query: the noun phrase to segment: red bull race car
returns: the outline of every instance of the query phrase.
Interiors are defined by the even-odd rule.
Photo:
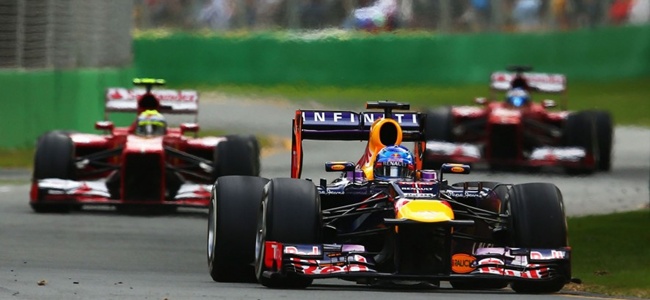
[[[208,208],[211,186],[220,175],[259,175],[259,145],[255,136],[244,136],[196,137],[199,129],[198,120],[199,96],[195,90],[151,89],[155,86],[165,84],[163,79],[135,79],[134,83],[145,88],[108,88],[106,93],[105,110],[105,120],[96,122],[95,128],[103,131],[102,135],[56,130],[45,133],[38,138],[34,159],[33,176],[29,203],[35,212],[60,212],[88,205],[107,205],[122,208],[142,208],[153,211],[157,209],[169,211],[181,206]],[[138,112],[138,119],[129,127],[116,127],[107,115],[111,112]],[[194,122],[181,123],[179,128],[168,126],[163,115],[179,114],[194,115]]]
[[[218,178],[212,190],[207,235],[207,256],[210,275],[217,282],[257,281],[270,288],[307,288],[317,278],[335,278],[368,285],[421,284],[439,286],[441,281],[448,281],[454,289],[497,289],[509,286],[519,293],[554,293],[571,280],[571,249],[568,244],[567,229],[562,194],[555,185],[548,183],[511,184],[494,182],[459,182],[451,184],[443,175],[469,173],[470,165],[446,163],[438,170],[421,169],[425,140],[424,114],[408,111],[409,104],[381,101],[367,103],[367,109],[381,109],[362,112],[318,110],[296,110],[292,128],[291,177],[270,179],[252,176],[227,176]],[[366,149],[359,161],[337,161],[324,163],[325,172],[337,172],[341,175],[329,182],[323,178],[317,182],[301,178],[304,140],[332,140],[367,141]],[[401,143],[413,143],[412,152]]]
[[[522,167],[531,170],[552,166],[563,167],[569,174],[581,174],[610,170],[613,138],[613,127],[612,118],[609,112],[599,110],[573,111],[565,110],[566,102],[562,106],[562,110],[550,110],[558,104],[550,99],[534,102],[531,98],[531,93],[564,93],[566,89],[566,77],[561,74],[531,73],[531,68],[523,66],[508,67],[508,72],[496,72],[491,75],[491,89],[496,92],[506,91],[506,101],[495,99],[495,93],[489,98],[475,98],[476,106],[464,106],[442,107],[429,111],[426,125],[428,132],[425,156],[425,166],[434,168],[448,161],[472,164],[487,163],[491,169],[514,169]]]

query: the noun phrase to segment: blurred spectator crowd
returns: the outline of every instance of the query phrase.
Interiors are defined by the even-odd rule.
[[[446,32],[523,31],[563,30],[601,26],[650,23],[650,0],[136,0],[135,12],[136,26],[141,29],[166,27],[187,30],[203,29],[222,30],[324,29],[330,28],[357,29],[372,31],[386,31],[398,29],[413,30],[426,30]]]

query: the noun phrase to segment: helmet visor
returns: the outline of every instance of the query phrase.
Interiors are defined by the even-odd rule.
[[[383,179],[406,178],[410,178],[414,172],[410,166],[403,166],[385,165],[375,166],[375,176],[379,179]]]

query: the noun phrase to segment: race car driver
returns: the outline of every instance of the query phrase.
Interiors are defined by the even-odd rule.
[[[517,107],[522,107],[526,105],[530,102],[530,96],[526,90],[522,88],[514,88],[510,90],[509,90],[506,95],[506,103],[507,103],[512,106]]]
[[[135,134],[138,135],[147,137],[160,136],[166,133],[167,124],[163,115],[156,110],[144,110],[138,117],[136,124]]]
[[[395,180],[413,180],[415,169],[414,159],[412,153],[406,148],[400,145],[396,145],[394,146],[389,146],[385,147],[378,152],[376,161],[373,169],[375,179],[388,181]]]

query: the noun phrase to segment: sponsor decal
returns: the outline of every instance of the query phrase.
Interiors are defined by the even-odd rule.
[[[419,193],[404,193],[404,196],[410,198],[418,198],[418,199],[422,198],[431,199],[435,199],[436,197],[436,195],[435,194]]]
[[[343,170],[346,167],[343,165],[338,164],[336,165],[332,165],[331,168],[332,170],[337,171]]]
[[[360,123],[361,121],[368,126],[374,122],[374,121],[384,117],[384,114],[380,112],[365,112],[360,114],[358,113],[346,111],[302,111],[303,124],[326,124],[355,125]],[[409,126],[413,127],[418,125],[417,114],[415,113],[393,113],[393,119],[395,120],[403,126]]]
[[[454,198],[460,198],[458,197],[469,198],[479,198],[483,197],[480,193],[476,192],[469,191],[453,190],[445,190],[447,191],[442,191],[442,193]]]
[[[324,260],[316,260],[312,259],[306,260],[302,260],[298,258],[292,258],[291,262],[297,269],[301,269],[304,274],[309,275],[318,275],[357,272],[366,272],[373,271],[366,265],[368,262],[366,258],[357,254],[344,257],[333,257],[332,259]]]
[[[460,173],[464,172],[464,168],[459,166],[455,166],[451,168],[451,171],[454,173]]]
[[[499,275],[513,277],[536,279],[545,278],[549,276],[550,268],[539,264],[507,264],[500,259],[492,257],[490,258],[481,259],[476,265],[477,271],[478,273]]]
[[[289,254],[310,255],[321,255],[320,247],[316,246],[306,246],[298,245],[296,246],[285,246],[284,249],[284,253]]]
[[[451,262],[452,266],[451,267],[453,272],[462,274],[471,272],[476,269],[474,263],[476,259],[475,257],[468,254],[462,253],[457,253],[452,256]]]
[[[563,259],[567,258],[566,251],[550,250],[544,250],[534,251],[534,250],[530,252],[530,258],[533,260],[550,260],[559,259]]]

